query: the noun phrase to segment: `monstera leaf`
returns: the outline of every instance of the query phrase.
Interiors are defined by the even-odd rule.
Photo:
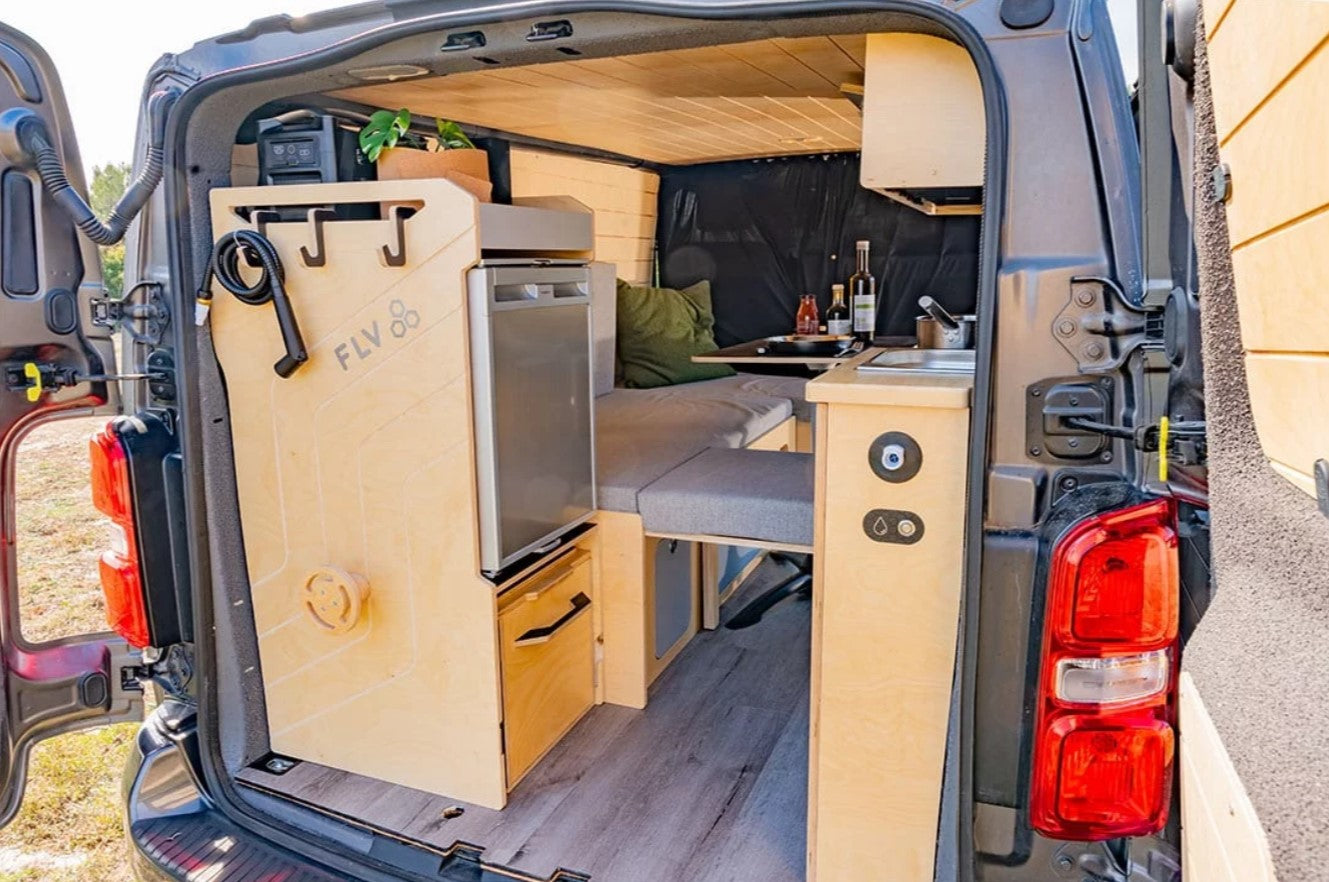
[[[370,162],[376,162],[383,151],[395,147],[409,129],[411,117],[409,109],[403,108],[395,112],[387,110],[375,111],[359,133],[359,143],[361,151]]]

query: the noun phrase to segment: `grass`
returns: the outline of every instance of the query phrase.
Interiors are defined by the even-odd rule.
[[[16,462],[16,543],[22,629],[27,641],[38,642],[68,635],[107,630],[96,561],[109,542],[109,524],[92,506],[88,481],[87,438],[105,422],[105,417],[62,421],[37,428],[21,445]],[[121,825],[120,782],[129,745],[138,725],[122,724],[61,736],[39,743],[33,750],[24,804],[17,818],[0,833],[0,882],[66,882],[95,879],[99,882],[129,882],[133,878],[125,865],[125,844]]]

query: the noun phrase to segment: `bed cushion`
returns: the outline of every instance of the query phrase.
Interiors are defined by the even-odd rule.
[[[638,491],[703,450],[713,447],[743,448],[792,416],[792,404],[785,398],[741,393],[708,382],[654,389],[619,389],[595,400],[597,506],[603,510],[638,512]]]
[[[645,532],[668,536],[720,536],[794,546],[811,546],[813,542],[814,470],[812,454],[757,450],[710,449],[701,452],[641,490],[638,497]]]
[[[734,376],[712,380],[697,386],[707,386],[717,389],[726,389],[741,393],[789,399],[793,406],[794,416],[804,422],[812,422],[815,406],[806,399],[806,385],[809,379],[805,377],[780,376],[745,373],[739,373]]]

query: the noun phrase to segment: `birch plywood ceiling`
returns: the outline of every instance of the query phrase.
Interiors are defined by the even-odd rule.
[[[512,68],[503,67],[395,83],[352,88],[335,93],[339,97],[377,107],[408,107],[412,112],[561,143],[604,150],[663,164],[688,164],[741,158],[859,150],[861,142],[860,110],[840,92],[842,83],[863,83],[864,35],[767,39],[745,43],[595,59],[570,58],[566,61]]]

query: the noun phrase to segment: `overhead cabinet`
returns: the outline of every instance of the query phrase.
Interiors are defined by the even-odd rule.
[[[898,33],[867,36],[863,105],[863,136],[860,181],[863,186],[932,214],[980,212],[985,162],[985,117],[981,84],[972,59],[961,46],[935,36]]]

